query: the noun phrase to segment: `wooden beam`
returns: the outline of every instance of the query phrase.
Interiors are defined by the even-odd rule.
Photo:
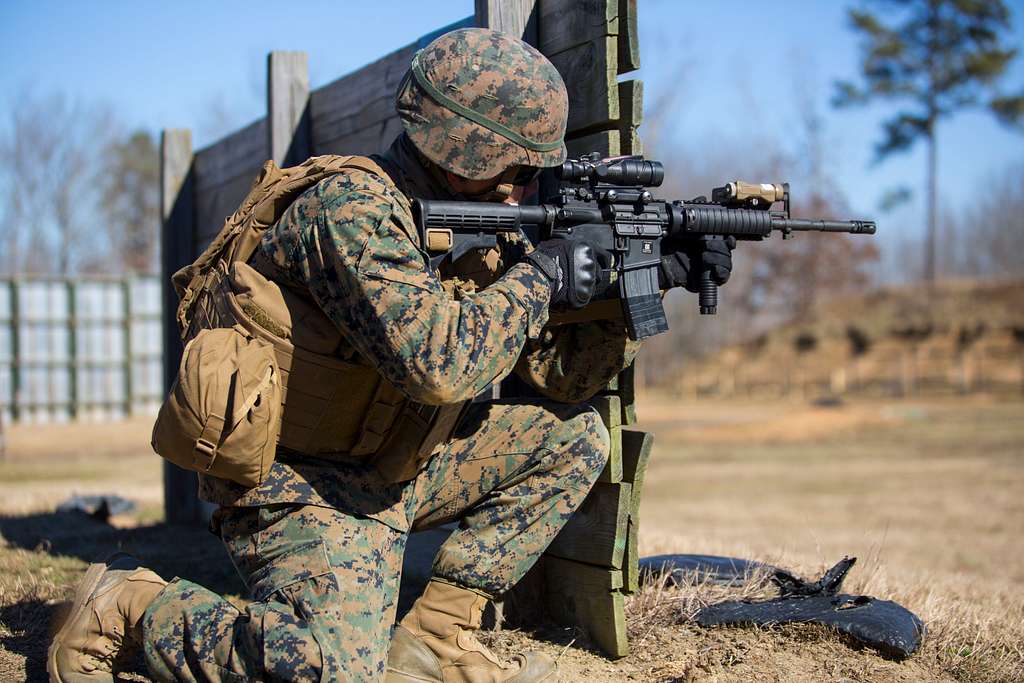
[[[312,92],[310,98],[310,109],[312,129],[312,154],[338,153],[343,154],[363,154],[381,152],[401,130],[394,103],[397,88],[408,69],[415,51],[414,44],[400,49],[365,67]]]
[[[600,395],[592,398],[589,403],[598,413],[609,432],[611,444],[608,462],[597,481],[606,483],[616,483],[622,481],[623,471],[621,456],[621,402],[619,396]]]
[[[249,191],[260,169],[254,168],[222,184],[206,188],[197,194],[195,201],[197,221],[194,248],[195,256],[202,252],[220,231],[226,218],[236,211]]]
[[[637,16],[637,0],[619,0],[619,18],[618,73],[623,74],[638,69],[640,65],[639,34]]]
[[[546,554],[557,557],[587,563],[591,565],[622,569],[627,540],[627,528],[632,499],[632,485],[627,483],[596,483],[582,504],[549,547]]]
[[[567,130],[571,133],[580,133],[609,127],[619,120],[619,104],[617,84],[617,38],[613,36],[601,36],[548,57],[562,76],[568,90],[570,111]]]
[[[606,35],[617,35],[619,31],[619,0],[541,0],[540,6],[538,47],[543,54],[550,55],[555,54]]]
[[[194,258],[192,250],[195,226],[194,205],[194,175],[192,169],[193,156],[190,130],[172,129],[162,131],[160,155],[161,247],[161,278],[164,314],[163,319],[164,349],[164,390],[169,391],[178,370],[181,352],[183,348],[174,312],[177,308],[178,298],[171,284],[171,275]]]
[[[242,174],[251,172],[255,176],[265,160],[269,158],[267,120],[262,118],[195,153],[194,164],[196,191],[201,192],[209,188],[230,182]]]
[[[310,155],[309,95],[310,91],[307,53],[298,51],[272,51],[267,58],[267,126],[269,157],[282,167],[300,163]]]
[[[630,510],[628,516],[624,559],[623,560],[624,592],[631,593],[639,591],[638,552],[639,511],[645,475],[653,445],[653,435],[647,432],[632,430],[622,430],[624,479],[631,484],[631,495]]]
[[[619,130],[614,129],[595,132],[571,139],[567,139],[566,144],[569,156],[575,157],[592,152],[598,152],[604,157],[617,156],[621,153],[620,134]]]
[[[643,82],[639,80],[629,80],[618,83],[618,89],[620,113],[619,123],[620,141],[620,154],[642,154],[642,147],[637,129],[642,121],[643,113]]]
[[[209,240],[220,230],[226,217],[230,216],[238,208],[269,155],[268,144],[269,137],[267,120],[263,118],[210,146],[197,152],[194,158],[196,242],[194,254],[198,254]]]
[[[537,9],[537,0],[475,0],[474,5],[477,26],[496,30],[508,33],[533,45],[537,45],[538,38]]]
[[[169,392],[176,376],[182,350],[182,345],[175,314],[178,298],[171,283],[173,273],[194,259],[193,244],[195,227],[193,155],[190,130],[163,130],[161,138],[160,159],[161,233],[161,276],[163,307],[163,361],[164,393]],[[164,508],[166,521],[173,523],[199,523],[205,520],[205,512],[197,494],[197,475],[164,461]]]
[[[612,658],[621,658],[629,653],[624,608],[624,599],[620,590],[623,585],[622,572],[551,557],[545,557],[544,568],[546,585],[545,594],[550,614],[558,623],[585,628],[596,645]]]
[[[622,424],[626,426],[634,424],[637,422],[635,407],[635,383],[636,361],[633,362],[617,375],[617,393],[621,399],[622,413]]]

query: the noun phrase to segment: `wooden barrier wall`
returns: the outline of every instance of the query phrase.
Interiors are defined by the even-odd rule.
[[[569,89],[570,117],[567,138],[571,155],[594,151],[607,155],[641,152],[637,129],[642,117],[642,84],[639,80],[619,81],[619,76],[640,66],[635,0],[476,0],[474,16],[437,31],[315,91],[310,91],[306,54],[299,52],[272,52],[268,58],[267,116],[203,149],[193,152],[189,130],[164,130],[162,138],[162,172],[165,387],[170,388],[180,358],[181,346],[173,313],[178,301],[170,285],[170,275],[200,253],[241,201],[264,161],[269,158],[283,166],[300,162],[308,156],[327,153],[366,154],[383,151],[402,130],[394,108],[394,94],[415,52],[441,33],[459,27],[478,25],[505,31],[537,46],[557,66]],[[622,601],[624,592],[636,587],[636,513],[650,437],[621,429],[633,421],[632,372],[627,370],[596,402],[616,442],[611,464],[582,510],[558,539],[542,567],[552,596],[559,596],[552,613],[566,622],[586,626],[598,644],[613,657],[627,653]],[[210,512],[196,497],[196,475],[167,464],[165,471],[165,509],[168,522],[204,522]]]

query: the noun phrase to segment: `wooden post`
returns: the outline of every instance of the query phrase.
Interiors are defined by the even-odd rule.
[[[550,613],[562,622],[586,628],[596,644],[611,658],[623,657],[629,652],[624,610],[624,594],[636,589],[638,510],[650,440],[643,433],[623,431],[622,426],[635,422],[636,369],[634,364],[618,375],[602,395],[591,401],[608,429],[611,440],[611,459],[591,493],[550,547],[544,559],[545,592]],[[619,74],[637,67],[638,55],[632,55],[637,44],[635,0],[542,0],[539,5],[538,48],[548,57],[565,80],[569,95],[567,146],[571,156],[597,151],[605,157],[642,151],[636,128],[642,119],[642,82],[617,83]]]
[[[536,8],[538,0],[475,0],[474,5],[477,26],[488,28],[508,33],[535,46],[538,44],[538,25]]]
[[[161,278],[164,313],[163,322],[164,355],[163,368],[165,394],[169,392],[177,372],[183,348],[176,320],[178,297],[171,282],[171,275],[192,260],[195,237],[195,213],[193,192],[192,151],[191,134],[189,130],[171,129],[162,132],[160,164],[161,214],[162,219],[161,242]],[[164,505],[166,522],[175,523],[200,523],[205,521],[205,511],[197,496],[197,475],[164,461]]]
[[[310,86],[308,72],[308,57],[305,52],[285,51],[273,51],[267,57],[267,116],[268,148],[272,159],[281,167],[295,165],[310,157],[311,137],[309,106]]]
[[[631,498],[628,516],[625,555],[623,563],[624,593],[633,593],[639,590],[638,542],[639,512],[643,485],[647,467],[653,445],[653,434],[635,430],[622,430],[623,481],[631,485]]]

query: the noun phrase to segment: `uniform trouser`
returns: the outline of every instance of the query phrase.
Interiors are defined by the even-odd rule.
[[[206,680],[373,681],[382,678],[396,609],[406,534],[373,519],[325,507],[285,504],[251,508],[222,508],[218,513],[221,536],[253,599],[242,611],[220,596],[186,580],[174,579],[147,610],[143,624],[143,645],[151,676],[159,680]],[[596,413],[587,407],[542,402],[531,404],[492,402],[472,405],[452,440],[441,446],[409,488],[407,506],[413,512],[415,531],[458,520],[458,526],[436,554],[433,576],[494,595],[507,591],[528,571],[588,493],[608,458],[608,434]]]

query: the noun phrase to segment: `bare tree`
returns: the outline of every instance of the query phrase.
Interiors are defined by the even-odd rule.
[[[796,320],[806,318],[819,303],[835,295],[860,290],[870,283],[868,267],[880,254],[872,240],[853,235],[807,233],[785,243],[781,240],[764,246],[763,255],[754,274],[753,287],[762,291],[762,298],[774,304],[785,317]],[[834,181],[826,138],[826,127],[814,78],[804,70],[794,82],[794,99],[797,115],[797,125],[793,126],[793,147],[790,166],[797,182],[793,184],[794,201],[792,208],[794,215],[840,220],[850,211],[843,192]]]
[[[113,253],[125,270],[136,273],[148,273],[154,271],[159,227],[159,154],[154,140],[148,132],[139,130],[126,137],[117,137],[108,145],[103,165],[105,171],[102,184],[101,207]]]
[[[1021,239],[1024,233],[1024,163],[1018,162],[993,175],[982,184],[983,190],[977,194],[980,199],[963,210],[958,217],[958,229],[952,238],[961,241],[968,265],[967,274],[978,276],[1024,276],[1024,251],[1021,247]]]
[[[9,272],[35,272],[44,271],[68,274],[74,271],[78,262],[86,258],[89,251],[97,249],[96,231],[88,228],[97,224],[97,177],[101,155],[111,132],[111,117],[99,108],[71,102],[61,95],[37,96],[29,91],[10,101],[9,124],[0,139],[0,154],[5,185],[6,209],[4,216],[4,252],[9,254],[4,265]]]

